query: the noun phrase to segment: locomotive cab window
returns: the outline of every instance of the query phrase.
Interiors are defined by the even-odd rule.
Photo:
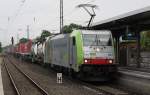
[[[102,33],[104,34],[83,34],[83,40],[84,46],[112,46],[112,40],[110,39],[112,39],[110,35],[111,34],[106,34]]]
[[[74,47],[76,45],[76,41],[75,37],[72,38],[73,43]]]
[[[112,46],[112,43],[111,38],[109,38],[108,43],[107,45],[110,46]]]

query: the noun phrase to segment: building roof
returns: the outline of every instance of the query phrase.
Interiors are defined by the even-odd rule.
[[[143,8],[129,12],[118,16],[114,17],[104,20],[94,23],[91,27],[95,29],[104,29],[117,30],[122,29],[127,26],[134,28],[137,28],[137,26],[143,29],[147,29],[148,28],[149,30],[150,26],[150,6]]]

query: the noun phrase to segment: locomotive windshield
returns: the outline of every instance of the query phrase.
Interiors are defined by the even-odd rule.
[[[110,34],[83,34],[83,45],[86,46],[112,46],[112,39]]]

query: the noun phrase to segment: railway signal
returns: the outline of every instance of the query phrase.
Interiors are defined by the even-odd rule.
[[[14,38],[12,36],[11,41],[12,45],[14,45]]]

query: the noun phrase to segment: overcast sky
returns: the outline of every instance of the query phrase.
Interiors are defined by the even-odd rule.
[[[10,44],[10,40],[12,36],[15,38],[15,44],[17,39],[17,33],[20,37],[18,38],[27,37],[26,29],[28,24],[30,27],[30,38],[34,38],[40,35],[42,29],[46,29],[52,32],[59,32],[59,1],[61,0],[0,0],[0,42],[2,42],[3,46]],[[150,6],[150,0],[64,0],[64,25],[72,23],[75,23],[83,25],[87,25],[86,21],[88,21],[90,17],[84,10],[80,8],[76,8],[77,5],[86,3],[95,4],[99,7],[95,10],[96,12],[96,16],[93,22],[97,22],[119,15],[135,10],[148,6]]]

